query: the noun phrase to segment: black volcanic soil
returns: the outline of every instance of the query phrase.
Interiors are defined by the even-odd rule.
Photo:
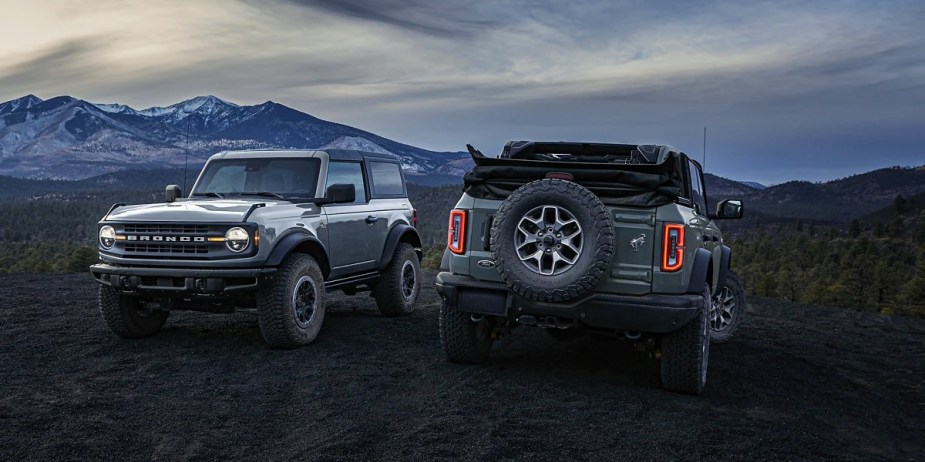
[[[254,316],[174,312],[163,331],[150,339],[130,341],[113,337],[103,324],[96,309],[96,285],[88,275],[0,275],[0,461],[37,460],[228,460],[451,459],[504,460],[622,460],[773,459],[922,460],[925,447],[925,321],[752,299],[750,317],[735,340],[712,348],[707,390],[698,398],[659,390],[657,363],[622,342],[588,339],[559,343],[537,329],[520,329],[505,340],[489,362],[478,367],[446,363],[440,349],[437,330],[437,295],[427,286],[417,312],[407,318],[382,319],[368,297],[336,297],[317,342],[296,351],[272,351],[263,344]]]

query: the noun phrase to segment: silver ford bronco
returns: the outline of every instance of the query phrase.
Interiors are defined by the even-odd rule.
[[[114,333],[127,338],[145,337],[161,329],[171,310],[196,310],[224,313],[239,311],[256,312],[263,337],[271,347],[291,348],[310,343],[317,337],[325,317],[325,292],[338,289],[349,295],[370,290],[383,316],[403,316],[413,312],[421,284],[421,241],[416,229],[416,213],[408,199],[405,181],[398,159],[391,155],[345,150],[268,150],[225,152],[214,155],[207,161],[187,198],[182,198],[179,186],[167,186],[166,203],[138,205],[115,204],[99,223],[98,245],[101,263],[91,266],[91,273],[99,283],[99,305],[103,318]]]
[[[625,338],[660,360],[662,385],[669,390],[697,394],[705,384],[710,342],[728,340],[744,314],[744,293],[740,282],[729,270],[731,252],[713,219],[741,218],[743,204],[737,200],[720,200],[714,213],[709,210],[700,164],[671,146],[547,142],[509,142],[499,157],[488,157],[468,146],[476,166],[465,177],[465,191],[449,216],[448,243],[435,286],[444,300],[438,320],[443,351],[451,361],[469,363],[485,361],[495,340],[517,326],[537,326],[560,339],[587,333]]]

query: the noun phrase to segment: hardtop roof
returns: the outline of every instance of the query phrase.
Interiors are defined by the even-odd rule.
[[[321,152],[325,154],[332,160],[345,161],[361,161],[365,159],[373,159],[377,161],[382,161],[398,163],[400,162],[399,158],[391,154],[342,149],[250,149],[248,150],[224,151],[216,154],[210,157],[210,160],[214,159],[233,158],[244,158],[260,156],[297,157],[314,157]]]

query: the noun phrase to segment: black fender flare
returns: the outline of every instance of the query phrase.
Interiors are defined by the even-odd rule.
[[[712,256],[711,252],[703,248],[698,248],[694,256],[691,276],[687,290],[688,293],[695,294],[701,294],[707,281],[707,278]]]
[[[279,266],[285,258],[298,246],[306,242],[311,242],[318,245],[323,251],[325,258],[328,254],[326,248],[322,242],[316,237],[306,232],[293,232],[284,236],[277,241],[264,264],[266,266]]]
[[[400,223],[393,226],[389,233],[381,256],[379,262],[378,269],[381,271],[388,265],[399,243],[403,239],[409,240],[415,250],[419,260],[423,257],[421,249],[422,245],[420,237],[417,231],[414,227],[403,223]]]
[[[717,276],[716,283],[713,288],[713,296],[717,295],[721,290],[729,269],[731,262],[731,248],[725,245],[721,247],[721,254],[719,271]]]

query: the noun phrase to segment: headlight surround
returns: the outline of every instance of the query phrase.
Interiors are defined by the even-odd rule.
[[[101,227],[99,233],[99,243],[103,248],[108,249],[112,247],[116,239],[116,233],[113,227],[108,225],[104,225],[106,226]]]
[[[234,227],[227,230],[224,236],[226,246],[233,252],[239,253],[247,249],[250,239],[248,232],[244,229],[240,227]]]

